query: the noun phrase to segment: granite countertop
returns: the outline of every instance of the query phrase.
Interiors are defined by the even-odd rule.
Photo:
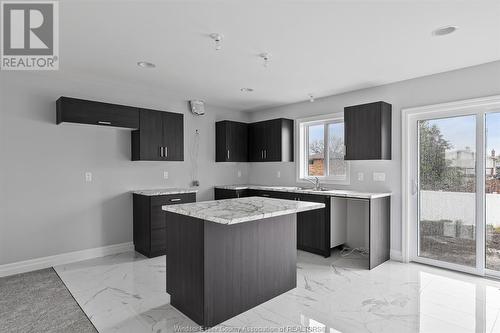
[[[233,224],[252,221],[272,217],[286,215],[306,211],[324,208],[326,206],[321,203],[305,202],[261,197],[246,197],[243,198],[207,201],[174,205],[168,205],[162,206],[163,211],[171,212],[218,223],[225,224]]]
[[[197,189],[187,188],[164,188],[162,189],[154,189],[138,190],[132,191],[133,194],[137,194],[147,196],[172,195],[170,194],[172,194],[195,193],[199,191]]]
[[[352,198],[369,199],[373,199],[385,197],[393,195],[389,192],[364,192],[348,190],[337,190],[335,189],[323,191],[316,191],[293,186],[274,186],[252,185],[243,185],[229,185],[215,186],[215,188],[231,190],[237,190],[252,189],[259,190],[276,191],[287,192],[300,193],[315,194],[329,196]]]

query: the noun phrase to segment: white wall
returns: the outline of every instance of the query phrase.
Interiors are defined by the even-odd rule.
[[[247,121],[247,114],[222,108],[208,107],[206,116],[194,117],[188,112],[185,100],[171,98],[164,92],[153,91],[150,87],[127,86],[89,80],[82,82],[67,79],[58,72],[44,73],[0,72],[0,265],[13,262],[85,249],[132,241],[132,197],[129,191],[135,189],[179,186],[188,187],[190,180],[190,168],[189,151],[195,129],[200,129],[199,171],[200,189],[197,200],[212,199],[213,185],[217,184],[244,183],[248,181],[248,163],[215,163],[215,121],[223,119]],[[55,124],[55,100],[62,95],[153,108],[185,114],[185,162],[131,162],[130,130],[117,129],[87,125]],[[93,172],[94,182],[84,183],[84,174],[87,170]],[[169,180],[163,180],[163,170],[169,171]],[[237,169],[242,170],[242,178],[237,177]]]
[[[392,161],[351,161],[351,183],[347,186],[336,186],[334,187],[367,191],[389,191],[393,192],[391,212],[391,250],[396,251],[401,251],[401,121],[401,108],[433,104],[485,96],[500,94],[500,61],[482,65],[376,87],[318,99],[314,103],[303,102],[251,113],[251,120],[256,121],[281,117],[285,117],[294,119],[324,114],[329,114],[342,111],[345,106],[353,105],[382,100],[391,103],[393,107],[392,128]],[[295,163],[251,163],[249,179],[250,183],[259,184],[295,184]],[[373,182],[372,177],[372,172],[386,172],[386,182]],[[357,172],[365,172],[364,181],[357,181]],[[281,171],[281,178],[277,178],[277,171]],[[327,72],[325,75],[335,75]],[[309,91],[303,91],[305,96]]]

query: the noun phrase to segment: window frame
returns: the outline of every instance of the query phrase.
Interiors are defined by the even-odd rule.
[[[346,171],[345,176],[332,176],[328,175],[329,165],[330,161],[329,154],[328,140],[329,130],[329,124],[344,122],[344,114],[343,112],[333,114],[316,116],[307,118],[297,119],[296,124],[296,131],[297,135],[296,140],[296,156],[299,158],[296,166],[296,181],[299,183],[307,183],[306,179],[311,179],[315,177],[318,177],[322,183],[349,185],[350,183],[350,162],[346,160]],[[325,153],[325,176],[309,176],[308,173],[308,141],[309,137],[307,128],[312,125],[318,125],[322,123],[325,127],[324,133]],[[345,155],[345,147],[344,149],[344,157]]]

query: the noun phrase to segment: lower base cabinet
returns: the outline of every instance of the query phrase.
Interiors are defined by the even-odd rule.
[[[166,242],[167,236],[166,219],[166,215],[161,206],[167,205],[196,202],[196,193],[184,193],[180,194],[150,196],[138,194],[133,194],[133,234],[135,251],[136,251],[150,258],[166,254]]]
[[[245,192],[241,192],[237,194],[237,190],[231,190],[215,188],[215,200],[241,197],[246,196],[257,196],[274,198],[279,199],[325,203],[325,208],[311,211],[302,212],[297,214],[297,249],[329,257],[330,255],[330,196],[316,195],[289,192],[271,191],[249,189]]]
[[[260,196],[280,199],[304,201],[324,203],[326,208],[303,212],[297,214],[297,248],[301,250],[321,255],[325,257],[329,257],[331,253],[331,246],[341,246],[344,244],[338,240],[346,239],[346,235],[334,239],[334,245],[331,241],[332,222],[337,223],[348,223],[348,219],[339,214],[331,214],[334,209],[338,212],[339,207],[332,205],[331,197],[326,195],[275,191],[250,189],[237,191],[247,191],[237,194],[236,190],[220,189],[215,188],[215,197],[234,198],[245,196]],[[362,201],[368,205],[368,243],[369,257],[368,268],[371,269],[390,259],[390,226],[391,196],[387,196],[369,199],[365,199],[342,197],[344,199],[358,201]],[[334,228],[333,232],[339,232],[339,228]],[[346,232],[347,225],[343,230]]]

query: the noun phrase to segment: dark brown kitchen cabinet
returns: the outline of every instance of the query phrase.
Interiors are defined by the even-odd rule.
[[[248,195],[248,190],[246,189],[230,189],[214,188],[214,200],[230,199],[234,198],[247,197]]]
[[[222,121],[216,122],[216,162],[248,162],[248,124],[240,122],[224,120],[226,121]]]
[[[305,194],[296,194],[297,200],[302,201],[324,203],[326,208],[303,212],[297,214],[297,248],[306,251],[322,255],[326,257],[330,256],[330,198],[326,196]]]
[[[183,114],[144,109],[140,109],[140,125],[138,130],[132,132],[132,160],[167,161],[184,161],[184,155]]]
[[[161,206],[167,205],[194,202],[196,202],[196,193],[186,193],[184,194],[161,195],[155,196],[150,196],[138,194],[133,194],[133,235],[135,251],[136,251],[150,258],[166,254],[166,234],[168,231],[166,228],[166,215]]]
[[[346,107],[344,110],[345,141],[346,151],[345,160],[391,160],[391,125],[392,121],[391,114],[392,105],[381,101],[367,104]]]
[[[135,107],[99,102],[67,97],[60,97],[56,103],[56,123],[59,124],[64,122],[86,124],[126,128],[136,129],[139,128],[139,109]]]
[[[281,191],[272,191],[248,189],[248,196],[258,196],[289,200],[303,201],[324,203],[326,208],[303,212],[297,214],[297,248],[306,251],[322,255],[326,257],[330,256],[330,201],[328,196],[297,193]]]
[[[263,121],[249,124],[249,134],[248,157],[250,162],[291,162],[294,160],[293,155],[294,122],[290,119],[279,118],[266,121]]]

